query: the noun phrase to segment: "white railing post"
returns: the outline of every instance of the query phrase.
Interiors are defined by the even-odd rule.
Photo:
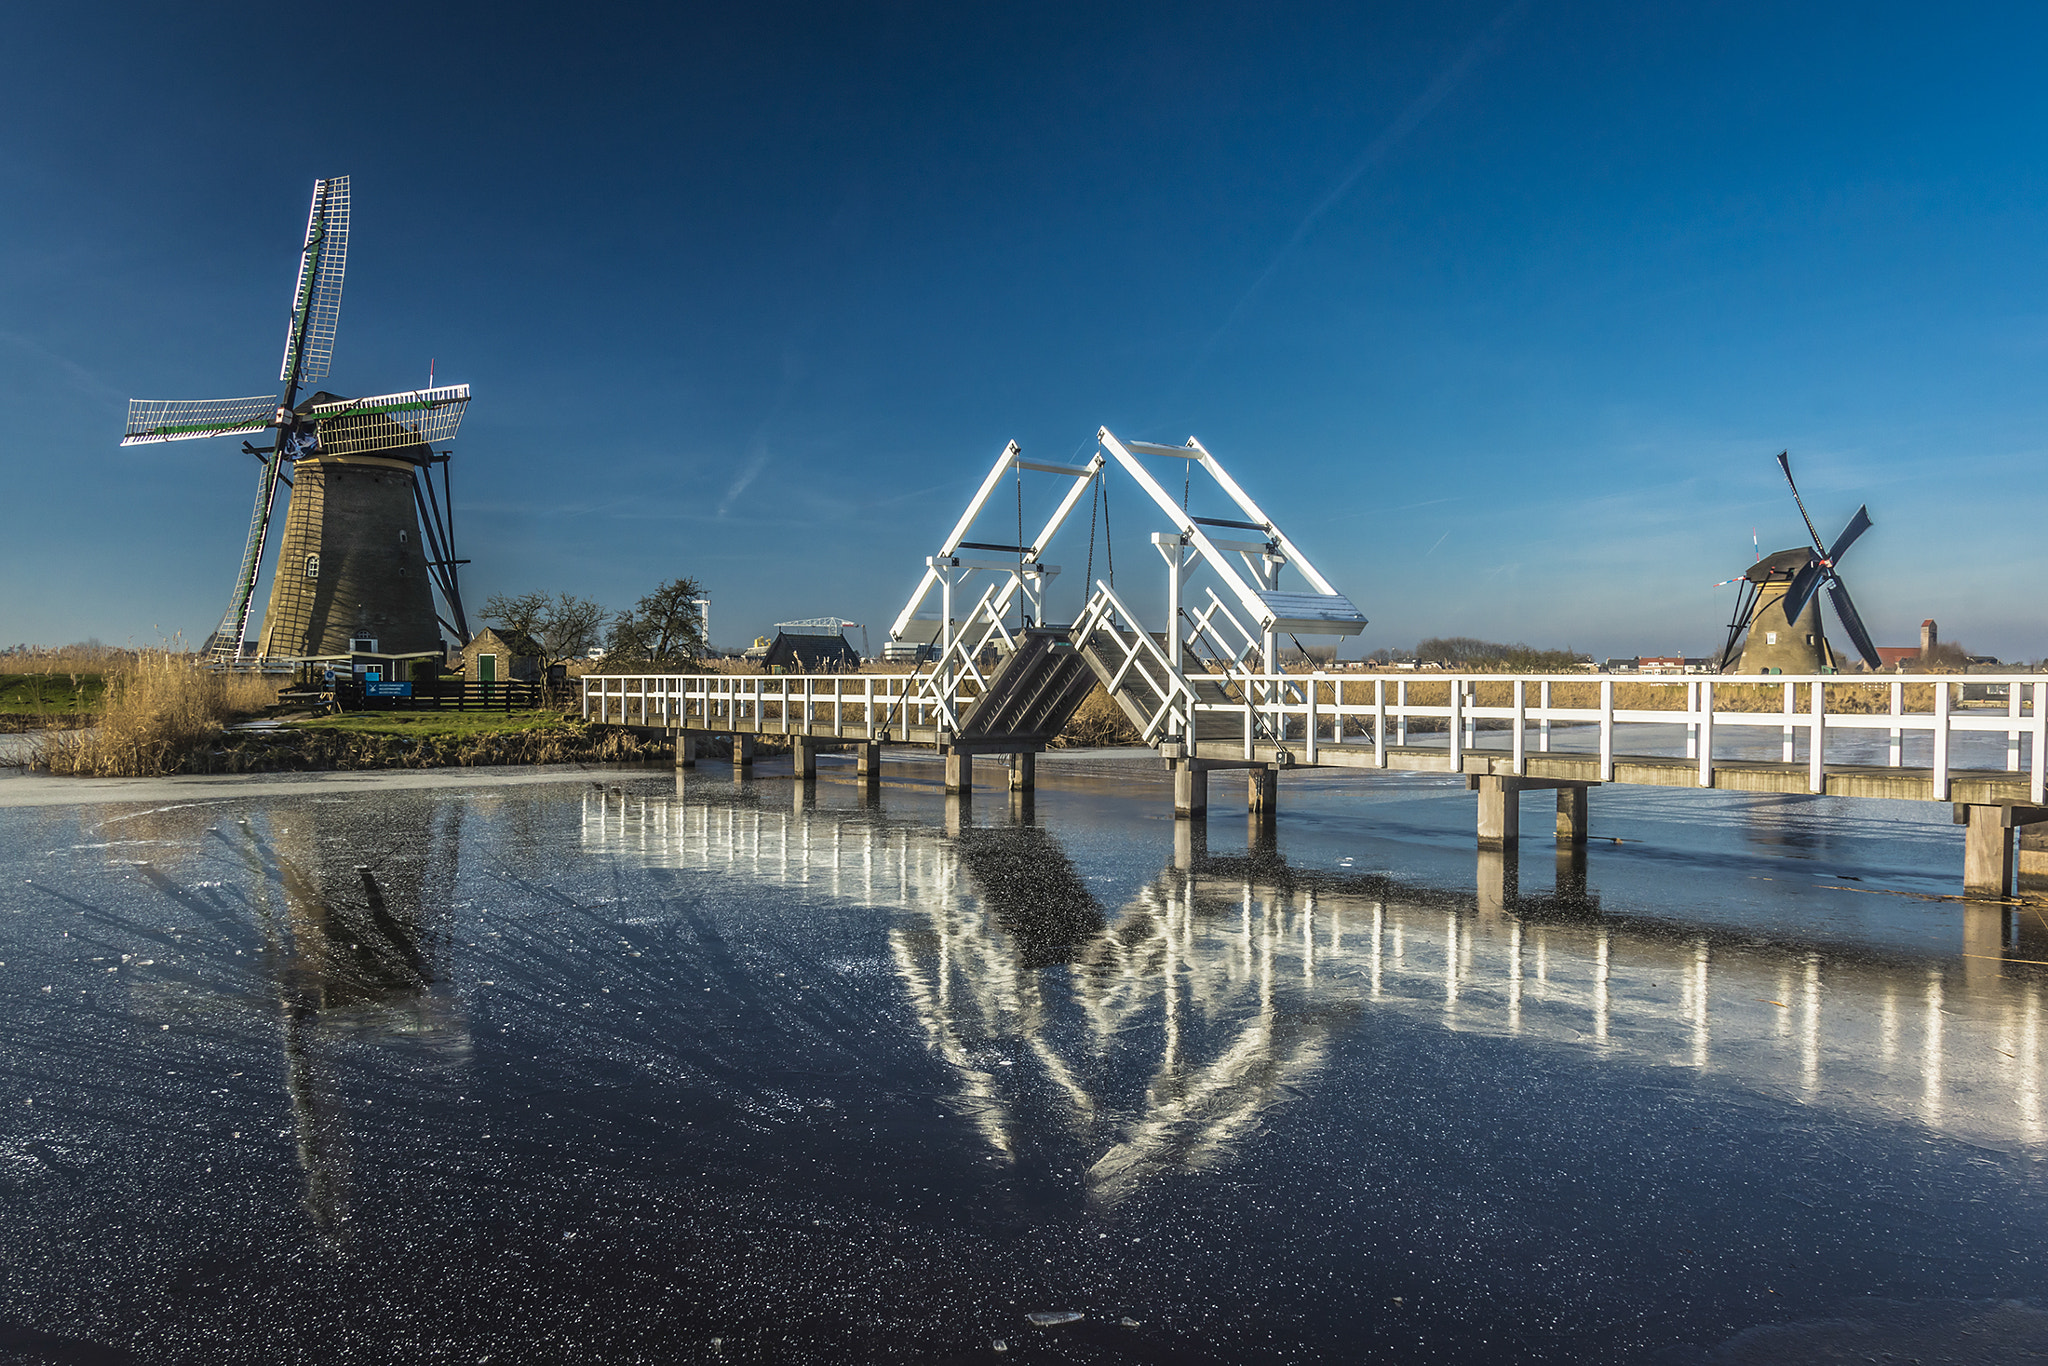
[[[1464,750],[1476,749],[1476,717],[1472,714],[1476,708],[1476,684],[1470,681],[1460,684],[1464,691],[1465,720],[1464,725]]]
[[[1374,767],[1383,769],[1387,766],[1386,745],[1386,723],[1387,715],[1384,679],[1374,679]]]
[[[1603,676],[1600,681],[1600,781],[1607,784],[1613,782],[1614,762],[1614,684],[1611,676]]]
[[[1514,774],[1518,776],[1526,776],[1526,702],[1525,681],[1518,678],[1513,681],[1512,766]]]
[[[1462,678],[1454,677],[1449,682],[1449,710],[1447,720],[1448,746],[1450,758],[1449,771],[1456,773],[1463,772],[1463,717],[1464,683]]]
[[[2007,751],[2007,771],[2018,772],[2021,768],[2021,733],[2020,726],[2022,698],[2020,685],[2011,681],[2007,685],[2009,723]]]
[[[1931,773],[1932,801],[1950,801],[1949,760],[1950,729],[1949,724],[1950,701],[1949,686],[1944,677],[1937,677],[1934,683],[1933,763]]]
[[[1307,764],[1313,765],[1317,763],[1318,743],[1318,692],[1321,675],[1311,671],[1307,692],[1304,743]],[[1341,732],[1341,714],[1338,726]]]
[[[582,718],[587,724],[590,719],[590,680],[586,677],[583,681],[582,694]]]
[[[1714,717],[1714,681],[1702,680],[1699,686],[1698,786],[1710,789],[1714,784],[1713,747]]]
[[[1406,747],[1408,742],[1407,727],[1407,691],[1408,683],[1406,679],[1397,680],[1396,690],[1397,724],[1398,731],[1397,742],[1401,747]]]
[[[1686,707],[1687,716],[1686,729],[1686,758],[1695,760],[1698,755],[1698,746],[1697,697],[1700,684],[1696,681],[1690,681],[1685,684],[1687,690]]]
[[[1890,714],[1895,720],[1889,731],[1889,767],[1901,767],[1903,758],[1902,729],[1897,719],[1904,714],[1903,681],[1893,681],[1890,685]]]
[[[1809,745],[1809,791],[1813,793],[1825,793],[1825,682],[1817,676],[1812,684],[1810,701],[1811,715]]]
[[[1549,713],[1551,706],[1551,681],[1546,678],[1541,682],[1539,694],[1539,707],[1542,714],[1539,727],[1539,752],[1549,753],[1551,747],[1551,719]]]
[[[2034,804],[2048,803],[2048,759],[2044,759],[2044,749],[2048,749],[2048,683],[2035,682],[2032,686],[2031,765],[2030,798]]]
[[[1785,719],[1782,731],[1782,761],[1789,764],[1795,760],[1795,733],[1792,719],[1796,711],[1794,684],[1788,681],[1782,684],[1782,711]]]

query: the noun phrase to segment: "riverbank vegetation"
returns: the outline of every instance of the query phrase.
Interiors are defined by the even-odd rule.
[[[54,773],[81,776],[152,776],[181,771],[187,757],[214,741],[232,720],[260,713],[276,703],[278,679],[252,674],[234,674],[205,669],[192,654],[167,649],[139,651],[114,666],[106,675],[91,728],[49,734],[36,745],[35,765]]]

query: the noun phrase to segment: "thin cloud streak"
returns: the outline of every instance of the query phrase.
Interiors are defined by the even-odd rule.
[[[1529,5],[1530,0],[1513,0],[1446,70],[1440,73],[1384,130],[1372,140],[1334,187],[1303,218],[1296,229],[1199,350],[1175,390],[1184,390],[1224,336],[1239,322],[1266,285],[1307,238],[1319,221],[1372,169],[1422,123],[1499,43]]]

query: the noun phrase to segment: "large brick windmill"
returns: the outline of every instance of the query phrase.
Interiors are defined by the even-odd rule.
[[[1834,671],[1838,661],[1823,632],[1817,591],[1825,585],[1838,622],[1868,666],[1875,671],[1882,663],[1837,568],[1847,550],[1872,524],[1865,506],[1860,506],[1831,547],[1824,546],[1800,496],[1790,470],[1788,453],[1780,453],[1777,458],[1812,542],[1758,559],[1743,576],[1730,581],[1738,586],[1738,598],[1718,668],[1725,673],[1741,654],[1733,672],[1744,674],[1774,673],[1809,674]]]
[[[255,660],[277,661],[340,655],[360,649],[391,656],[440,650],[443,626],[465,643],[469,634],[459,595],[446,453],[433,447],[454,437],[470,395],[466,384],[350,400],[320,391],[302,400],[300,390],[328,376],[346,263],[350,196],[346,176],[316,181],[277,393],[222,400],[131,400],[124,446],[272,431],[269,449],[242,444],[261,464],[255,503],[231,601],[206,650],[215,663],[242,663],[252,658],[246,635],[280,484],[291,489],[271,595]],[[438,497],[431,476],[437,463],[443,475]],[[448,611],[444,618],[434,608],[437,588]]]

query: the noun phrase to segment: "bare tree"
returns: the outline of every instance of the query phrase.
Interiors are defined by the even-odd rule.
[[[551,596],[541,591],[515,595],[493,595],[483,606],[482,617],[505,633],[524,637],[534,644],[543,673],[549,665],[585,655],[591,647],[601,644],[609,612],[601,604],[566,593]]]
[[[665,668],[686,666],[708,652],[701,610],[696,600],[705,596],[700,584],[692,578],[678,577],[639,600],[633,610],[619,614],[612,624],[604,663],[606,668],[637,667]]]

